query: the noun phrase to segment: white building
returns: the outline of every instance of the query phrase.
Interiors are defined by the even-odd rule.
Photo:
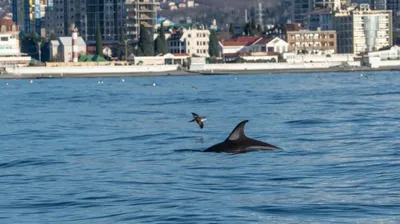
[[[348,9],[343,11],[339,11],[334,14],[334,28],[337,33],[337,39],[338,53],[348,53],[359,54],[359,53],[375,51],[383,47],[392,46],[392,10],[371,10],[368,4],[361,4],[360,6],[353,9]]]
[[[285,41],[278,37],[274,37],[276,38],[263,38],[260,40],[259,40],[252,44],[250,48],[251,52],[270,52],[283,53],[288,52],[289,44]]]
[[[22,65],[28,65],[31,59],[31,56],[25,56],[20,52],[19,37],[19,29],[17,25],[12,22],[12,20],[6,19],[0,19],[0,64],[3,65],[15,64]]]
[[[238,38],[228,41],[219,42],[219,49],[221,56],[227,54],[243,53],[258,52],[268,52],[283,53],[288,52],[289,44],[285,41],[277,37],[273,38],[253,37],[238,37]]]
[[[53,61],[71,62],[72,60],[72,37],[59,37],[58,40],[52,41],[50,43],[50,60]],[[86,53],[87,47],[86,49],[86,44],[82,37],[78,37],[77,45],[78,45],[79,50],[79,54],[83,54]]]
[[[227,54],[243,53],[250,52],[251,45],[258,41],[262,40],[263,38],[262,37],[248,36],[241,36],[239,37],[229,41],[225,41],[219,42],[219,51],[221,56]]]
[[[209,30],[203,29],[182,29],[177,31],[173,31],[167,40],[167,47],[169,53],[185,53],[191,56],[193,55],[205,57],[209,57],[208,51],[209,49],[209,38],[210,34]]]

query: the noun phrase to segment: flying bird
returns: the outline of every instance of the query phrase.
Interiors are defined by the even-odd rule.
[[[194,118],[194,119],[188,122],[192,122],[196,121],[196,122],[199,126],[201,129],[202,129],[204,125],[203,126],[203,121],[207,120],[207,118],[205,117],[201,117],[197,114],[192,112],[192,114]]]

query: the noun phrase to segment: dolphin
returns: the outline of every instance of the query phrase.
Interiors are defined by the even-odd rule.
[[[250,120],[244,120],[237,125],[226,140],[220,143],[214,145],[203,151],[206,152],[214,152],[221,153],[219,152],[234,153],[244,153],[252,151],[265,150],[276,150],[281,148],[264,142],[249,138],[244,134],[244,125]]]

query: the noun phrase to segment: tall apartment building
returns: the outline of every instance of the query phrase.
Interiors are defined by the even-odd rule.
[[[394,31],[399,32],[400,32],[400,0],[371,0],[371,9],[378,10],[392,10],[392,20]]]
[[[126,0],[126,39],[134,42],[138,41],[140,30],[140,25],[142,24],[146,27],[151,31],[151,36],[153,36],[154,29],[156,25],[157,13],[157,9],[158,11],[160,5],[159,1],[155,0]]]
[[[29,33],[33,31],[40,35],[41,34],[41,30],[44,26],[44,22],[45,10],[48,4],[47,0],[13,0],[12,2],[13,20],[20,28],[20,30],[26,33]]]
[[[333,9],[340,8],[342,0],[314,0],[314,8],[328,8]]]
[[[313,11],[315,9],[320,9],[329,8],[333,10],[339,9],[350,4],[350,0],[292,0],[292,22],[297,23],[304,23],[305,16],[309,13]]]
[[[357,54],[365,52],[369,52],[378,50],[383,47],[392,46],[392,10],[371,10],[368,4],[361,4],[361,5],[353,9],[346,10],[335,13],[334,18],[334,28],[337,32],[338,52],[341,53],[350,53]]]
[[[295,23],[303,23],[305,14],[313,10],[313,0],[292,0],[292,14],[291,12],[292,18],[292,22]]]
[[[71,30],[70,28],[73,23],[78,30],[79,34],[88,42],[95,42],[97,25],[99,23],[103,41],[105,43],[118,43],[120,38],[121,29],[123,29],[125,22],[125,0],[57,0],[53,0],[53,4],[46,9],[46,33],[48,37],[52,33],[58,36],[71,36]]]
[[[332,9],[328,8],[323,8],[321,9],[315,9],[311,12],[306,14],[304,19],[304,23],[303,25],[305,29],[314,30],[320,29],[321,30],[333,30],[333,16]]]

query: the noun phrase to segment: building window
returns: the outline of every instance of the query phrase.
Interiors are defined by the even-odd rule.
[[[8,41],[8,37],[1,37],[1,41]]]

